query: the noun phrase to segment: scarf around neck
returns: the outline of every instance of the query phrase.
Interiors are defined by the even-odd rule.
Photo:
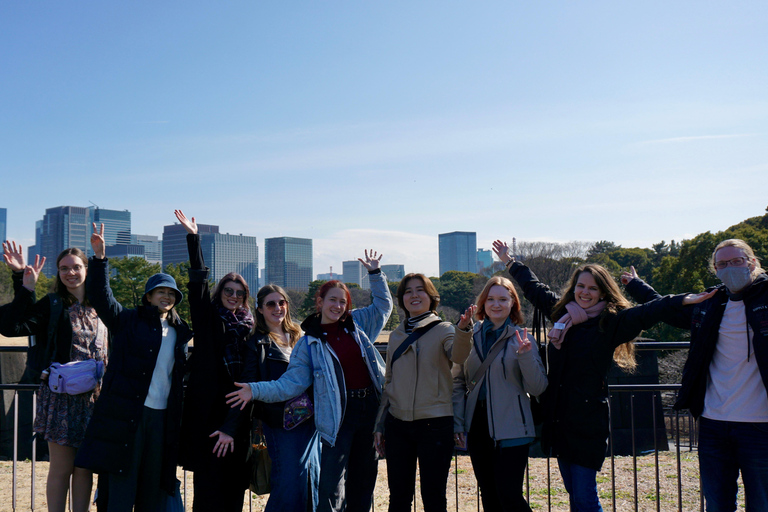
[[[605,301],[601,300],[596,304],[588,308],[584,309],[574,300],[565,305],[567,313],[555,322],[554,326],[547,335],[550,341],[556,349],[560,349],[566,333],[573,325],[577,325],[597,316],[604,310],[607,305]]]
[[[223,305],[218,307],[218,312],[225,326],[224,341],[224,362],[231,377],[235,380],[239,377],[244,367],[245,342],[254,325],[254,318],[248,308],[239,308],[234,312],[226,308]]]

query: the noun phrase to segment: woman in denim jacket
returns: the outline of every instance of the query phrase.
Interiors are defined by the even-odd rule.
[[[329,281],[321,287],[316,296],[317,312],[301,323],[305,334],[293,349],[288,370],[276,381],[267,382],[235,383],[242,389],[228,395],[230,405],[243,407],[250,401],[277,402],[295,397],[312,385],[315,411],[315,425],[323,441],[318,510],[322,512],[348,510],[354,512],[369,510],[377,474],[377,463],[372,434],[384,379],[384,362],[373,343],[391,313],[393,303],[384,274],[380,270],[380,259],[374,251],[366,251],[364,260],[360,260],[369,272],[373,302],[369,307],[348,311],[351,300],[348,288],[339,281]]]

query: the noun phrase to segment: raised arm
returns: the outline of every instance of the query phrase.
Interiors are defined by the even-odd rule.
[[[392,312],[393,302],[387,283],[386,276],[380,271],[380,262],[382,255],[377,256],[376,250],[369,251],[365,250],[365,259],[359,258],[359,261],[368,269],[373,301],[370,305],[364,308],[356,309],[351,312],[353,319],[360,329],[364,331],[370,340],[374,342]]]
[[[109,276],[108,261],[105,256],[104,233],[104,227],[102,223],[99,230],[94,222],[91,243],[94,254],[89,260],[89,266],[86,281],[86,296],[98,315],[110,331],[116,331],[119,327],[119,317],[124,308],[114,297],[109,282]]]
[[[634,267],[630,267],[630,271],[623,273],[620,279],[630,297],[639,304],[644,304],[662,298],[662,296],[653,288],[639,277]],[[670,313],[663,321],[671,326],[684,329],[690,329],[692,317],[693,308],[681,308],[673,314]]]
[[[526,298],[530,302],[537,308],[541,310],[547,317],[551,317],[552,310],[559,299],[559,295],[551,291],[549,287],[545,284],[540,282],[535,274],[526,266],[519,262],[515,261],[513,257],[509,255],[509,249],[506,243],[497,239],[493,244],[493,249],[502,262],[506,264],[510,275],[521,287]]]
[[[189,293],[189,304],[192,323],[197,335],[196,344],[200,341],[206,342],[208,337],[203,334],[210,327],[202,323],[207,321],[209,311],[212,306],[211,302],[209,281],[210,269],[205,266],[198,230],[195,217],[188,219],[181,210],[174,210],[175,216],[188,233],[186,237],[190,264],[188,289]]]
[[[14,337],[46,334],[49,309],[49,301],[35,302],[35,286],[46,259],[36,256],[34,265],[24,265],[24,259],[21,253],[21,246],[7,242],[2,245],[4,249],[4,259],[13,272],[12,276],[14,292],[14,298],[12,302],[0,308],[0,334],[9,337]],[[42,339],[38,342],[45,343],[46,339]],[[19,271],[17,267],[23,265]]]

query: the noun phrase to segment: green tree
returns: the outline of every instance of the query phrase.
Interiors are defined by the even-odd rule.
[[[150,264],[146,259],[139,257],[128,257],[124,258],[111,258],[109,262],[111,274],[110,280],[110,284],[114,298],[122,305],[127,308],[135,308],[141,305],[141,299],[144,294],[145,285],[150,276],[160,271],[160,264]]]
[[[297,311],[297,315],[303,319],[316,311],[315,296],[320,287],[328,281],[326,280],[317,280],[310,282],[308,290],[305,297]]]

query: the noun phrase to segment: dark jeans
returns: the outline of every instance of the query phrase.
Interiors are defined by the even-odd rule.
[[[133,452],[130,467],[126,474],[109,474],[108,512],[156,512],[161,511],[167,500],[168,494],[160,488],[163,453],[163,440],[166,411],[144,407],[141,419],[134,440]]]
[[[315,427],[314,418],[311,418],[290,431],[280,427],[272,428],[264,424],[263,428],[272,464],[270,479],[271,492],[264,512],[298,512],[315,511],[318,498],[318,487],[320,472],[320,439]]]
[[[401,421],[388,414],[385,421],[386,460],[390,495],[389,512],[409,512],[415,490],[416,464],[418,459],[421,485],[421,493],[425,512],[446,512],[446,487],[454,447],[453,434],[453,416],[407,421]]]
[[[372,497],[376,482],[378,462],[373,444],[373,431],[379,404],[379,398],[374,393],[364,398],[348,398],[343,421],[333,447],[326,443],[322,444],[320,479],[318,498],[318,512],[366,512],[371,509]]]
[[[750,423],[718,421],[701,417],[699,421],[699,457],[702,488],[708,512],[736,511],[737,481],[740,470],[744,486],[747,512],[758,511],[763,512],[768,511],[768,423]]]
[[[528,460],[528,444],[520,446],[502,448],[496,445],[489,432],[485,402],[481,401],[476,407],[467,439],[468,449],[476,479],[480,488],[483,507],[484,512],[510,511],[519,512],[531,512],[531,508],[523,497],[522,490],[523,481]]]
[[[603,512],[597,493],[596,480],[597,471],[580,465],[570,463],[561,458],[558,458],[558,463],[562,478],[570,499],[571,512]]]

